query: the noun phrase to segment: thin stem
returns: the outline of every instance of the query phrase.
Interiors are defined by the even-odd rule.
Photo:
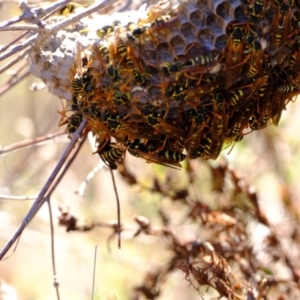
[[[40,192],[37,198],[21,224],[12,237],[3,248],[0,252],[0,260],[2,260],[5,255],[15,242],[21,234],[25,228],[33,218],[39,209],[44,203],[46,201],[45,196],[58,174],[74,147],[84,129],[86,125],[86,120],[84,120],[80,126],[74,134],[72,139],[62,156],[49,178]]]
[[[120,203],[117,189],[115,179],[114,174],[112,169],[110,169],[111,176],[113,184],[113,186],[116,198],[117,208],[117,220],[118,224],[117,228],[118,238],[118,247],[120,250],[121,246],[121,214]]]
[[[60,300],[59,288],[59,284],[57,280],[57,276],[55,258],[55,253],[54,234],[54,230],[53,221],[52,210],[51,206],[50,197],[47,197],[47,201],[49,214],[50,226],[51,245],[51,257],[53,274],[54,282],[54,286],[56,291],[57,299]]]

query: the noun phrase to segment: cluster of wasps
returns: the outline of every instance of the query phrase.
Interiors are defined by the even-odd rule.
[[[181,168],[180,162],[187,158],[216,159],[224,146],[241,140],[246,133],[264,128],[271,123],[277,125],[282,111],[290,100],[300,93],[300,15],[297,2],[293,0],[253,0],[243,3],[223,5],[225,1],[218,5],[212,0],[213,12],[209,3],[198,1],[181,2],[176,10],[167,14],[161,12],[156,7],[148,9],[148,17],[135,24],[131,23],[124,25],[117,21],[97,30],[98,40],[80,60],[80,68],[72,80],[73,97],[71,103],[71,109],[74,113],[68,119],[67,129],[69,133],[74,133],[85,117],[89,128],[94,133],[97,141],[97,152],[110,168],[115,169],[118,163],[123,161],[126,152],[136,157],[140,157],[148,161],[175,168]]]

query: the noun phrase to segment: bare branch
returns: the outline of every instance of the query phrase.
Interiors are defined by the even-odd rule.
[[[3,248],[0,253],[0,260],[2,260],[5,255],[15,242],[21,234],[28,224],[33,218],[37,212],[44,203],[46,201],[45,196],[54,181],[60,170],[66,161],[69,155],[74,147],[86,125],[86,121],[84,120],[78,129],[74,134],[72,139],[52,173],[33,204],[31,208],[25,217],[23,221],[13,236]]]

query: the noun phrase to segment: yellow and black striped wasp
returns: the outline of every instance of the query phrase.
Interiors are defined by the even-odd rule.
[[[101,116],[101,104],[97,98],[93,95],[89,97],[88,97],[81,109],[81,110],[85,115],[90,117],[92,119],[100,120]]]
[[[264,55],[262,47],[260,42],[256,40],[254,40],[249,44],[249,48],[251,52],[250,58],[249,67],[246,74],[246,77],[251,78],[255,77],[256,76],[262,71],[263,65]]]
[[[111,146],[114,145],[108,140],[103,143],[98,145],[97,150],[95,153],[99,153],[98,154],[102,160],[109,168],[113,170],[117,169],[117,163],[122,163],[124,159],[125,149],[121,147],[115,147]]]
[[[114,89],[112,100],[113,102],[116,106],[126,105],[130,104],[130,93],[124,93],[117,89]]]
[[[291,84],[286,84],[280,85],[277,87],[277,91],[282,94],[289,94],[290,98],[291,97],[298,95],[300,92],[300,88],[298,84],[297,84],[289,83]]]
[[[211,112],[203,106],[200,106],[195,109],[190,110],[186,112],[185,111],[186,117],[186,119],[188,119],[190,124],[188,129],[187,136],[184,141],[185,147],[189,157],[192,158],[196,155],[192,154],[199,148],[199,144],[200,144],[203,133],[204,126],[208,125],[208,124],[211,118]]]
[[[257,115],[255,113],[249,121],[250,127],[253,130],[260,130],[268,126],[269,121],[270,117],[269,113],[271,113],[267,110],[262,113]]]
[[[285,109],[288,102],[291,101],[291,97],[295,96],[294,94],[290,95],[290,94],[287,95],[281,94],[276,91],[272,98],[271,114],[272,122],[273,125],[278,125],[279,122],[281,117],[282,111]],[[299,90],[297,93],[298,96],[299,92]]]
[[[90,93],[93,89],[93,87],[91,83],[92,76],[87,72],[84,72],[81,76],[77,74],[75,76],[72,80],[71,86],[72,86],[73,93],[76,97],[80,96],[84,96],[86,94]]]
[[[139,124],[132,122],[127,121],[120,117],[118,113],[115,113],[107,110],[106,109],[101,116],[101,122],[108,130],[111,134],[111,136],[115,137],[118,141],[124,140],[126,138],[131,137],[137,138],[137,137],[149,139],[153,136],[153,130],[150,130],[150,127],[146,128],[144,123]]]
[[[185,67],[183,62],[165,62],[161,64],[160,63],[160,67],[162,72],[164,76],[169,76],[173,74],[175,74],[179,72]]]
[[[243,108],[244,109],[236,112],[235,112],[230,120],[230,124],[228,124],[228,130],[225,137],[226,139],[230,139],[232,141],[238,141],[241,136],[242,138],[243,134],[243,130],[251,125],[249,120],[250,120],[255,112],[257,104],[254,102],[250,102],[247,106]]]
[[[106,69],[107,74],[111,77],[112,81],[116,84],[121,81],[120,73],[119,68],[114,66],[115,65],[109,64],[107,67],[107,71]]]
[[[228,35],[227,42],[227,49],[225,67],[229,74],[226,78],[226,85],[229,86],[235,83],[240,76],[242,71],[243,64],[244,66],[249,57],[248,55],[244,56],[245,40],[247,36],[248,32],[248,28],[246,24],[240,23],[233,21],[228,25],[226,30]]]
[[[126,146],[127,150],[131,155],[145,159],[148,162],[150,162],[177,169],[182,167],[181,166],[180,162],[184,160],[187,156],[179,152],[168,150],[160,150],[154,153],[149,151],[149,145],[145,144],[141,141],[141,140],[137,139],[133,141],[127,141],[123,144]],[[149,140],[148,143],[150,142]]]
[[[183,86],[181,86],[176,83],[173,82],[166,88],[165,92],[165,96],[168,97],[172,98],[174,100],[180,101],[184,101],[186,100],[188,95],[183,92],[187,89]]]
[[[145,104],[142,108],[141,111],[144,119],[148,125],[149,125],[157,131],[169,137],[183,140],[185,136],[185,132],[177,126],[174,125],[168,122],[164,119],[164,115],[163,112],[158,112],[156,111],[156,107],[149,104]]]
[[[203,159],[207,160],[211,158],[211,154],[212,140],[211,134],[208,134],[201,138],[201,139],[199,144],[197,148],[192,151],[189,156],[192,159],[198,158],[199,157]]]
[[[217,68],[217,64],[221,69],[221,65],[218,60],[219,53],[217,50],[213,50],[206,55],[200,55],[194,56],[185,61],[181,63],[177,63],[172,66],[175,72],[176,67],[178,70],[174,79],[178,80],[182,74],[186,78],[191,79],[195,81],[195,85],[199,85],[202,79],[205,74],[209,74],[214,72],[212,70]]]
[[[81,5],[74,2],[71,2],[61,8],[57,13],[58,15],[68,17],[69,14],[72,14],[76,12],[76,10],[81,9],[85,9],[85,7]]]
[[[67,121],[67,132],[71,134],[73,134],[79,127],[83,119],[83,115],[79,112],[76,112],[70,116]]]
[[[106,64],[108,64],[110,60],[109,50],[107,45],[103,43],[102,42],[99,46],[99,51],[102,57],[102,58]]]
[[[247,9],[247,16],[249,17],[249,21],[252,23],[258,23],[264,16],[266,4],[266,1],[264,0],[254,0],[249,6]]]
[[[276,14],[272,25],[273,39],[275,47],[283,46],[281,44],[285,43],[285,39],[290,29],[291,25],[290,19],[291,9],[292,8],[288,0],[274,0],[274,3],[279,9]]]
[[[96,30],[96,33],[99,38],[102,39],[107,35],[113,32],[114,31],[114,27],[110,25],[107,25],[105,26],[100,29]]]
[[[206,66],[206,67],[211,66],[218,61],[217,60],[216,58],[219,51],[215,50],[213,51],[212,51],[206,55],[199,55],[191,58],[184,63],[183,62],[183,66],[187,68],[189,67]]]
[[[115,132],[124,129],[124,127],[120,122],[121,119],[117,112],[115,113],[108,110],[106,110],[102,113],[101,118],[102,123],[106,125],[108,129],[112,132]]]
[[[212,129],[211,134],[212,134],[211,157],[212,159],[216,159],[219,155],[222,148],[223,143],[227,128],[227,125],[229,117],[226,111],[226,100],[224,96],[224,93],[220,92],[221,93],[212,94],[212,100],[211,98],[212,108]]]
[[[129,30],[131,31],[127,33],[127,37],[129,41],[136,42],[138,39],[142,45],[143,43],[144,45],[144,35],[149,27],[150,26],[145,26],[141,25],[137,26],[138,25],[129,25]]]
[[[119,39],[116,45],[116,49],[115,52],[119,57],[118,65],[122,64],[123,63],[130,68],[132,68],[134,67],[134,63],[129,54],[127,47],[125,43],[122,39]]]
[[[168,15],[164,15],[157,18],[153,21],[150,24],[146,32],[150,37],[152,42],[157,43],[161,42],[165,42],[167,35],[171,30],[173,26],[177,26],[174,24],[178,22],[178,21],[177,17],[172,17]],[[176,57],[176,53],[174,53],[174,57]]]
[[[256,102],[260,99],[262,98],[269,83],[269,74],[267,69],[265,73],[263,76],[257,76],[251,79],[246,85],[236,89],[231,90],[229,103],[234,107],[232,111],[238,111],[244,108],[245,107],[247,107],[248,103],[252,101]]]
[[[150,74],[144,73],[140,73],[138,70],[134,69],[132,71],[132,75],[134,80],[136,84],[141,85],[145,85],[147,82],[147,76]]]

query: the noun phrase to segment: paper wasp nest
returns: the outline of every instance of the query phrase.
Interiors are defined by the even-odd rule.
[[[43,51],[38,57],[39,61],[45,57],[49,68],[56,67],[54,85],[55,93],[68,99],[73,113],[68,120],[68,131],[73,134],[83,118],[87,119],[89,129],[96,135],[99,155],[112,168],[116,168],[116,163],[123,160],[126,152],[149,161],[169,166],[180,167],[179,162],[187,158],[216,159],[224,144],[233,143],[242,139],[245,132],[262,129],[272,123],[277,125],[288,101],[299,93],[300,47],[300,15],[297,2],[291,0],[251,1],[192,0],[180,1],[176,4],[160,3],[137,13],[131,13],[124,17],[112,15],[103,26],[89,25],[89,30],[99,34],[94,40],[79,33],[60,33],[72,46],[65,47],[63,38],[57,49],[64,55],[55,57],[56,49],[52,50],[51,63]],[[80,42],[83,50],[80,59],[73,52],[76,40]]]

